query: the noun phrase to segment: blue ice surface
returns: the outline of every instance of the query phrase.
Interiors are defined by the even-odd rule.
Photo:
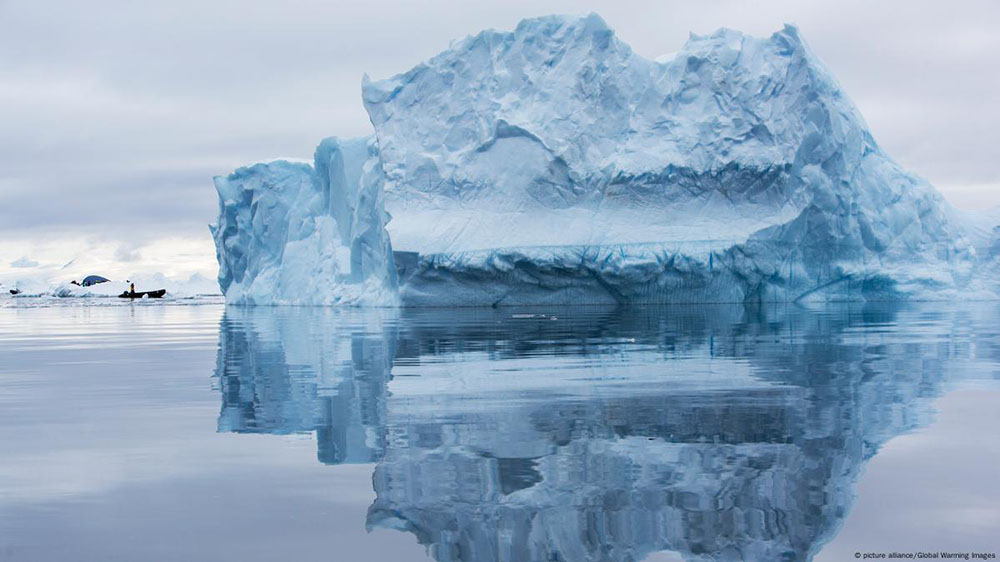
[[[376,147],[367,139],[344,140],[329,138],[320,144],[311,163],[277,160],[243,167],[226,177],[214,178],[219,200],[219,216],[216,224],[210,227],[216,246],[219,264],[219,285],[229,303],[249,305],[299,304],[392,306],[397,304],[396,271],[392,261],[392,249],[384,227],[387,218],[382,204],[383,190],[382,176],[369,156]]]
[[[857,550],[996,550],[994,528],[951,515],[973,511],[978,522],[996,520],[1000,499],[993,470],[1000,458],[995,401],[1000,394],[1000,336],[996,305],[872,304],[793,306],[546,307],[466,310],[189,306],[41,306],[0,308],[0,550],[10,560],[310,560],[546,560],[811,559],[838,559]],[[842,527],[852,543],[837,542]]]
[[[221,209],[214,233],[219,256],[221,286],[230,302],[265,304],[349,304],[387,306],[504,306],[515,305],[998,299],[999,214],[971,217],[952,208],[928,182],[897,164],[877,143],[856,106],[793,25],[761,38],[726,29],[689,39],[674,55],[653,61],[635,53],[597,14],[580,17],[552,16],[523,20],[513,31],[487,30],[460,41],[412,69],[382,80],[364,79],[361,92],[375,135],[349,141],[328,138],[319,145],[314,165],[276,162],[254,165],[217,180]],[[418,254],[403,279],[393,279],[392,249]],[[331,155],[344,165],[327,168]]]

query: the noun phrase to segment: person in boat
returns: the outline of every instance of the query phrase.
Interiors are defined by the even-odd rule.
[[[130,282],[130,292],[131,294],[135,294],[135,286],[133,282]]]

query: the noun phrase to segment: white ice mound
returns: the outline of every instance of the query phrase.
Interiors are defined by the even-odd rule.
[[[513,32],[484,31],[397,77],[363,84],[363,94],[378,140],[392,222],[387,226],[396,249],[421,252],[420,266],[403,286],[403,301],[414,304],[517,304],[541,302],[729,301],[949,296],[969,284],[970,246],[947,218],[946,203],[930,185],[902,169],[881,152],[855,107],[791,26],[763,40],[729,30],[690,39],[681,51],[662,64],[634,54],[596,14],[581,18],[547,17],[523,21]]]
[[[386,219],[382,204],[382,178],[375,159],[369,159],[369,152],[375,150],[370,139],[340,140],[333,138],[323,141],[317,148],[313,165],[280,160],[241,168],[229,176],[215,178],[220,204],[218,224],[211,226],[220,266],[218,282],[229,304],[277,304],[393,306],[397,304],[396,272],[391,260],[391,248],[384,227]]]

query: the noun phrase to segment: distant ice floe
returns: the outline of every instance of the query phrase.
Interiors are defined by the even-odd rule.
[[[6,279],[0,282],[0,298],[6,305],[41,305],[85,299],[90,304],[105,302],[110,305],[129,300],[117,298],[122,293],[129,290],[130,283],[134,283],[137,291],[144,291],[166,289],[167,293],[162,301],[197,300],[208,302],[216,302],[221,295],[216,281],[197,273],[185,279],[172,278],[160,273],[134,275],[127,279],[118,279],[85,287],[69,282],[72,280],[53,281],[42,278],[23,277]],[[15,290],[18,294],[11,294],[11,290]]]

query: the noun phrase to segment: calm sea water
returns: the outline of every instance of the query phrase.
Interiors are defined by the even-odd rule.
[[[8,306],[0,309],[0,560],[136,561],[593,560],[854,560],[856,552],[1000,552],[1000,324],[1000,304],[854,305],[807,309],[794,306],[361,311],[138,303],[120,306]]]

